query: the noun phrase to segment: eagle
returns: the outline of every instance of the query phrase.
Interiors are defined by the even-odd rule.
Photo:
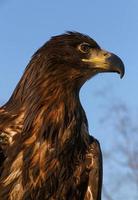
[[[87,80],[99,73],[106,72],[118,72],[122,78],[124,74],[124,65],[122,61],[118,56],[103,49],[97,43],[97,42],[87,35],[77,32],[66,32],[63,34],[54,36],[39,49],[33,55],[13,93],[7,103],[0,108],[0,200],[101,200],[102,180],[102,155],[100,145],[97,139],[90,135],[86,115],[80,101],[79,94],[80,89]]]

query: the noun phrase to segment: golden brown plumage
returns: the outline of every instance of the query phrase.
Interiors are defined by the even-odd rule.
[[[91,77],[100,72],[111,71],[120,73],[123,77],[124,69],[122,61],[115,55],[102,50],[96,42],[86,35],[74,32],[69,32],[59,36],[55,36],[36,52],[27,67],[20,81],[8,102],[0,109],[0,129],[1,147],[0,160],[1,168],[0,191],[0,200],[64,200],[101,200],[102,174],[102,157],[99,142],[89,135],[87,120],[79,99],[79,91],[82,85]]]

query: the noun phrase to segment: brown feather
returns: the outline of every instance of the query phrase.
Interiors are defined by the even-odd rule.
[[[95,41],[88,37],[79,33],[70,33],[63,35],[54,37],[35,53],[32,59],[28,65],[21,79],[8,102],[0,109],[0,133],[4,132],[10,138],[7,147],[2,149],[6,159],[2,165],[2,172],[0,182],[0,200],[37,200],[41,199],[48,200],[77,200],[82,199],[97,200],[101,199],[100,195],[101,191],[97,188],[101,187],[102,174],[101,153],[99,145],[95,139],[89,136],[87,120],[79,99],[79,91],[81,86],[88,78],[87,73],[81,67],[80,59],[81,55],[71,51],[82,42],[88,42],[99,48]]]

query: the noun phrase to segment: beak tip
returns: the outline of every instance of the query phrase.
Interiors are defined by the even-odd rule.
[[[119,69],[121,69],[120,72],[120,78],[122,79],[124,76],[125,72],[125,68],[123,63],[122,62],[122,67]]]
[[[120,74],[120,78],[121,80],[124,76],[124,72]]]

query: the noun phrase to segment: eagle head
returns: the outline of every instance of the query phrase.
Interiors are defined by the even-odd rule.
[[[51,76],[55,74],[60,76],[60,80],[64,79],[64,83],[66,79],[67,80],[71,82],[75,82],[76,86],[78,83],[81,87],[84,82],[98,73],[105,72],[116,72],[120,74],[121,78],[123,77],[124,73],[124,65],[121,59],[116,55],[107,51],[102,49],[93,39],[86,35],[76,32],[68,32],[62,35],[52,37],[48,42],[35,53],[35,56],[39,56],[45,58],[46,62],[45,67],[47,71],[51,73]]]

